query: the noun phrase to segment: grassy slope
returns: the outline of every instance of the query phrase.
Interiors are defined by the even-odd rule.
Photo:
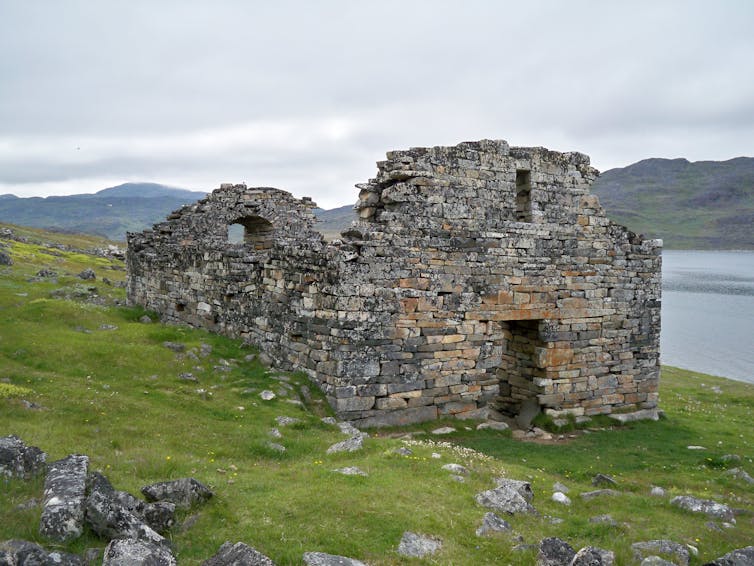
[[[472,564],[533,563],[533,552],[514,553],[515,542],[508,534],[481,539],[473,535],[485,511],[474,503],[473,494],[493,486],[493,478],[502,475],[532,481],[540,517],[511,517],[510,522],[528,544],[547,536],[563,536],[576,547],[591,544],[615,550],[620,564],[631,561],[630,542],[666,537],[699,547],[696,565],[754,540],[752,516],[739,516],[737,527],[718,533],[705,527],[706,519],[670,507],[669,496],[690,492],[754,511],[754,489],[724,475],[720,456],[731,452],[743,456],[742,467],[754,474],[754,435],[749,419],[754,405],[754,386],[665,367],[662,395],[667,420],[593,432],[554,446],[515,442],[505,433],[474,430],[461,424],[447,447],[421,443],[410,458],[391,453],[402,442],[385,434],[368,440],[362,453],[325,455],[328,446],[344,438],[336,428],[322,424],[319,417],[326,412],[320,397],[304,407],[287,402],[284,396],[265,403],[257,395],[263,388],[282,392],[282,383],[257,363],[243,361],[251,350],[236,342],[191,329],[139,323],[140,310],[51,298],[51,291],[77,283],[71,275],[92,266],[98,274],[98,294],[110,303],[123,299],[123,289],[101,284],[103,275],[116,281],[124,272],[109,269],[109,260],[63,252],[63,257],[48,256],[38,245],[9,242],[15,266],[0,268],[0,377],[34,392],[24,397],[45,409],[27,410],[18,397],[0,395],[0,435],[13,433],[48,452],[52,460],[76,451],[90,455],[92,468],[103,470],[117,487],[136,493],[146,483],[191,475],[212,486],[218,496],[198,511],[195,524],[187,529],[175,528],[172,537],[181,564],[197,564],[215,552],[224,540],[246,541],[282,564],[300,564],[302,552],[317,550],[355,557],[376,565],[403,563]],[[15,537],[37,540],[38,507],[20,512],[15,506],[41,494],[41,481],[0,483],[0,540]],[[445,541],[443,552],[425,562],[402,559],[394,552],[404,529],[438,535]],[[620,481],[621,498],[583,502],[577,494],[592,489],[590,478],[599,471],[614,475]],[[301,424],[281,428],[287,452],[278,454],[266,446],[276,415],[298,416]],[[212,355],[196,360],[178,356],[161,344],[166,340],[184,342],[189,348],[212,344]],[[573,505],[568,509],[548,500],[554,480],[570,486]],[[439,466],[449,462],[463,463],[473,470],[466,483],[456,483]],[[45,265],[61,273],[57,283],[26,281]],[[370,473],[368,478],[336,475],[333,468],[355,465]],[[609,512],[620,524],[616,527],[589,523],[589,517]],[[104,544],[89,534],[69,548],[75,551]],[[667,488],[668,498],[648,497],[651,484]],[[187,370],[199,377],[200,384],[183,383],[176,377]],[[296,393],[306,380],[295,374],[289,378]],[[417,440],[438,423],[413,428]],[[214,370],[223,360],[232,360],[230,373]],[[566,519],[561,525],[551,525],[548,515]],[[687,445],[704,445],[705,451],[687,450]],[[720,385],[723,393],[713,393],[711,385]],[[102,330],[101,325],[116,325],[116,330]]]
[[[690,163],[684,159],[647,159],[623,168],[608,170],[593,184],[592,192],[598,195],[609,217],[636,232],[655,238],[663,238],[667,249],[752,249],[754,242],[752,238],[751,225],[754,218],[754,158],[738,158],[722,162],[703,161]]]

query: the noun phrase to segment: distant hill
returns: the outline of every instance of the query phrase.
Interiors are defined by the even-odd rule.
[[[754,249],[754,158],[741,157],[722,162],[708,161],[690,162],[685,159],[647,159],[626,167],[605,171],[593,186],[592,192],[598,195],[609,217],[637,232],[653,238],[662,238],[667,249]]]
[[[668,249],[754,249],[754,158],[741,157],[721,162],[710,161],[690,162],[684,159],[647,159],[626,167],[608,170],[593,185],[592,192],[598,195],[609,217],[636,232],[652,238],[663,238]],[[152,183],[127,183],[91,194],[40,198],[19,198],[13,195],[0,195],[0,221],[52,230],[99,235],[115,240],[124,240],[126,231],[140,231],[162,220],[173,210],[202,198],[206,194]],[[352,204],[329,210],[316,209],[317,229],[331,240],[357,218]]]
[[[114,240],[125,240],[126,231],[140,231],[163,219],[173,210],[204,197],[205,193],[185,190],[152,183],[128,183],[105,189],[94,194],[85,194],[62,196],[19,198],[12,195],[0,195],[0,221],[22,225],[59,231],[98,235]]]

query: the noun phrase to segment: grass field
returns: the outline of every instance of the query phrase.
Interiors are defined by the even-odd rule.
[[[280,564],[299,564],[304,551],[322,551],[360,559],[370,564],[532,564],[535,550],[512,550],[517,544],[536,544],[545,536],[561,536],[577,549],[590,544],[615,551],[618,565],[634,563],[630,543],[664,537],[699,549],[691,564],[700,564],[754,541],[754,487],[725,473],[733,465],[754,474],[753,386],[667,367],[663,369],[661,403],[666,419],[617,427],[601,419],[550,444],[515,441],[507,432],[477,431],[473,422],[448,421],[373,433],[360,452],[326,455],[327,447],[346,438],[337,428],[320,421],[330,411],[304,375],[273,372],[247,357],[255,351],[241,343],[192,329],[140,322],[143,310],[124,307],[122,262],[47,247],[39,243],[58,236],[27,230],[28,242],[2,241],[15,264],[0,267],[0,436],[15,434],[48,452],[48,461],[81,452],[119,488],[138,494],[141,485],[190,475],[211,486],[216,495],[207,505],[184,514],[170,536],[180,564],[200,564],[226,540],[247,542]],[[538,515],[507,517],[520,539],[506,533],[480,538],[474,534],[486,510],[475,503],[474,494],[492,487],[499,476],[531,481]],[[0,480],[0,539],[21,538],[38,541],[39,505],[20,511],[17,506],[41,495],[42,481]],[[713,499],[744,511],[730,529],[669,505],[670,497],[682,494]],[[395,550],[405,530],[438,536],[444,540],[443,551],[424,561],[401,558]],[[600,471],[616,478],[621,496],[584,501],[578,494],[592,490],[591,478]],[[440,467],[453,461],[471,468],[465,483],[456,482]],[[570,507],[549,500],[556,480],[570,487]],[[106,543],[90,533],[65,548],[75,552]],[[368,476],[343,476],[333,469],[358,465]],[[456,427],[456,433],[439,438],[428,431],[444,424]],[[103,244],[68,236],[67,244],[81,249]],[[590,523],[590,517],[610,513],[617,525]],[[97,272],[96,281],[83,281],[75,276],[87,267]],[[162,344],[167,341],[184,344],[190,353],[177,353]],[[297,417],[300,423],[278,427],[277,416]],[[55,271],[58,277],[33,279],[43,267]],[[402,457],[393,451],[408,444],[414,455]],[[665,497],[649,496],[652,485],[666,489]],[[264,402],[258,394],[267,388],[278,397]],[[738,464],[724,461],[726,453],[742,457]],[[285,453],[269,447],[270,440],[285,445]],[[199,382],[180,380],[181,373],[192,373]],[[269,435],[273,427],[280,428],[282,440]],[[302,390],[304,386],[313,392],[309,400]]]

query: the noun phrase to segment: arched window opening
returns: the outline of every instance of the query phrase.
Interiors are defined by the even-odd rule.
[[[274,230],[273,225],[265,219],[258,216],[250,216],[236,220],[233,224],[228,226],[228,242],[234,244],[238,244],[242,243],[251,247],[256,250],[264,250],[272,247]]]

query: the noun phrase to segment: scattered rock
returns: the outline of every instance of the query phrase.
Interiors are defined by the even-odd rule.
[[[456,431],[457,430],[453,427],[447,426],[446,427],[442,427],[432,430],[432,434],[439,435],[445,435],[450,434]]]
[[[346,557],[328,554],[320,552],[306,552],[303,556],[304,563],[308,566],[367,566],[365,563],[358,560]]]
[[[274,438],[279,439],[283,437],[282,433],[277,428],[273,428],[269,430],[269,435]]]
[[[587,547],[580,549],[575,555],[570,563],[570,566],[613,566],[615,559],[615,554],[611,551],[595,547],[587,546]]]
[[[430,456],[431,458],[436,459],[441,459],[441,454],[436,452],[432,452]]]
[[[279,426],[286,426],[296,424],[302,422],[300,419],[292,417],[284,416],[277,416],[275,420]]]
[[[676,566],[675,563],[666,560],[658,556],[653,555],[645,558],[641,561],[640,566]]]
[[[754,484],[754,479],[744,470],[740,468],[733,468],[725,472],[725,475],[729,475],[735,478],[743,481],[743,482],[751,485]]]
[[[77,277],[83,280],[94,280],[96,279],[96,275],[93,269],[89,268],[86,268],[77,275]]]
[[[698,445],[690,445],[686,447],[689,450],[706,450],[706,447]]]
[[[277,452],[283,453],[286,452],[286,448],[282,444],[271,442],[267,442],[266,444],[268,448],[269,448]]]
[[[149,324],[153,322],[151,318],[147,315],[144,315],[139,318],[139,322],[143,324]]]
[[[568,487],[563,484],[559,482],[555,482],[552,487],[553,491],[555,492],[559,491],[566,494],[570,491]]]
[[[175,504],[168,502],[146,503],[123,491],[115,490],[105,476],[96,471],[88,476],[89,495],[86,500],[86,522],[97,535],[110,539],[117,538],[129,538],[143,540],[158,544],[166,544],[165,540],[157,531],[164,532],[174,524]]]
[[[200,346],[199,356],[203,358],[207,357],[211,354],[213,349],[211,345],[206,343],[201,343]]]
[[[21,540],[10,540],[0,543],[0,565],[7,566],[34,566],[38,565],[73,566],[83,566],[84,563],[80,557],[76,555],[58,551],[53,551],[49,552],[38,544],[32,542]]]
[[[465,476],[460,475],[452,474],[448,477],[452,480],[460,483],[464,483],[466,480]]]
[[[620,495],[620,492],[612,489],[601,489],[582,493],[580,497],[585,500],[589,500],[594,499],[600,497],[609,496],[611,497]]]
[[[502,431],[508,430],[510,428],[508,424],[502,421],[486,421],[488,422],[481,423],[475,428],[478,430],[483,430],[487,429],[491,430]]]
[[[706,566],[750,566],[754,565],[754,546],[750,546],[743,548],[734,550],[715,560],[707,564]]]
[[[187,372],[186,372],[179,374],[178,379],[182,381],[192,382],[193,383],[197,383],[199,382],[198,378],[191,373]]]
[[[41,502],[36,498],[32,498],[15,506],[15,510],[23,511],[35,508],[40,506]]]
[[[143,540],[125,538],[112,540],[105,549],[102,566],[177,566],[176,560],[167,546],[162,545]]]
[[[531,426],[533,419],[540,413],[541,409],[539,402],[535,399],[525,399],[522,403],[515,418],[516,423],[519,428],[523,430],[528,430]]]
[[[359,450],[363,448],[364,436],[360,434],[335,444],[329,447],[326,452],[328,454],[343,452],[351,452]]]
[[[442,466],[442,469],[449,472],[460,475],[469,475],[469,470],[465,467],[459,464],[453,463],[449,463]]]
[[[418,534],[406,531],[404,532],[397,551],[400,555],[411,557],[416,557],[420,558],[438,552],[442,546],[442,541],[439,539]]]
[[[551,496],[552,501],[566,505],[571,505],[571,499],[565,494],[561,492],[557,491],[557,492],[553,493],[552,498]]]
[[[725,454],[727,455],[723,455],[720,459],[721,461],[727,464],[734,463],[740,463],[741,461],[741,456],[736,454]]]
[[[359,435],[360,434],[368,437],[367,433],[362,433],[360,430],[350,423],[344,421],[340,421],[336,423],[341,433],[351,436]]]
[[[655,421],[659,420],[662,415],[662,411],[655,409],[644,409],[629,413],[614,413],[607,416],[617,421],[622,424],[643,420],[650,420]]]
[[[528,503],[533,499],[533,494],[529,483],[516,480],[499,479],[497,488],[479,493],[475,496],[475,500],[481,505],[494,510],[511,514],[520,513],[535,513],[536,511],[533,506]]]
[[[213,493],[205,486],[194,478],[182,478],[176,480],[161,482],[143,487],[141,491],[148,501],[169,501],[175,504],[177,508],[187,509],[196,504],[203,503],[212,497]]]
[[[256,358],[259,363],[266,367],[270,367],[272,366],[274,362],[272,358],[267,354],[263,352],[258,354]]]
[[[13,261],[9,254],[4,251],[0,250],[0,265],[10,266],[13,265]]]
[[[598,473],[592,479],[592,485],[595,486],[605,486],[603,485],[617,486],[618,482],[612,477],[606,474]]]
[[[334,472],[350,476],[356,475],[361,476],[367,476],[369,475],[358,467],[343,467],[345,468],[340,468],[332,470]]]
[[[86,491],[86,482],[89,460],[87,456],[74,454],[51,463],[45,479],[43,509],[40,521],[39,533],[42,537],[57,542],[67,542],[78,538],[83,531]]]
[[[696,513],[703,513],[713,517],[727,521],[734,521],[734,516],[733,511],[727,505],[716,502],[712,500],[704,500],[689,496],[677,496],[672,499],[670,503],[682,509]]]
[[[223,544],[215,555],[202,563],[202,566],[274,566],[274,562],[268,557],[242,542],[238,542],[234,544],[228,541]]]
[[[276,395],[275,393],[269,390],[265,390],[260,393],[261,400],[268,401],[273,399],[277,396]]]
[[[47,455],[43,451],[36,447],[28,446],[18,437],[14,435],[0,437],[0,477],[3,476],[27,479],[42,473],[46,470],[46,461]]]
[[[484,515],[481,526],[476,531],[476,535],[480,537],[492,532],[507,532],[513,530],[509,523],[492,512],[489,512]]]
[[[393,452],[402,456],[409,456],[413,455],[413,451],[406,447],[401,447],[394,449]]]
[[[606,524],[612,526],[617,526],[617,521],[614,520],[611,515],[607,514],[596,516],[590,518],[589,521],[590,523],[601,524]]]
[[[663,488],[656,486],[652,486],[650,493],[651,496],[659,497],[663,497],[667,494]]]
[[[689,551],[686,546],[669,540],[653,540],[649,541],[639,542],[630,545],[638,562],[645,557],[651,555],[661,555],[674,556],[677,561],[683,566],[688,565],[690,556]]]
[[[58,276],[57,272],[51,269],[47,268],[43,268],[36,273],[36,277],[41,278],[54,278]]]
[[[568,566],[576,555],[575,551],[567,542],[555,537],[551,537],[541,540],[539,547],[539,552],[537,556],[537,566]]]

